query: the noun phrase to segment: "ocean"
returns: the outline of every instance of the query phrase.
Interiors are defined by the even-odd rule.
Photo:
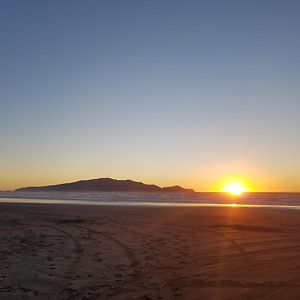
[[[285,206],[300,207],[300,193],[246,193],[240,196],[234,196],[223,193],[209,192],[205,192],[186,194],[160,193],[121,192],[86,192],[82,193],[74,192],[0,192],[0,202],[44,203],[85,204],[93,204],[97,205],[112,204],[118,205],[122,204],[127,205],[183,205],[193,206],[210,205],[230,205],[234,204],[241,205],[268,206]]]

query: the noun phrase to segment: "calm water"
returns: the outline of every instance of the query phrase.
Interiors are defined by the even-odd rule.
[[[246,206],[279,206],[292,207],[296,208],[300,207],[300,193],[250,193],[239,196],[232,196],[222,193],[197,193],[188,195],[184,194],[134,193],[115,193],[111,192],[101,193],[89,193],[43,192],[0,192],[0,202],[29,203],[58,203],[69,204],[120,205],[152,205],[195,206],[209,206],[229,205],[236,204]]]

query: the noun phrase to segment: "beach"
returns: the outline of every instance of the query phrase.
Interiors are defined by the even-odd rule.
[[[25,204],[0,203],[0,299],[138,299],[142,300],[159,299],[207,299],[211,300],[258,299],[300,299],[300,211],[290,209],[230,207],[168,207],[68,205],[62,204]]]

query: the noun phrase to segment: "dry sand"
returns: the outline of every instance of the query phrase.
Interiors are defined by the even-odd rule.
[[[58,205],[0,204],[0,233],[1,237],[0,256],[0,299],[192,299],[227,300],[240,299],[275,299],[285,300],[300,299],[300,211],[272,209],[242,208],[200,208],[126,207]]]

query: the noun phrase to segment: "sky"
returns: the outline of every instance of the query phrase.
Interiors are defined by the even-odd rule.
[[[25,186],[52,184],[77,180],[104,177],[131,179],[164,186],[177,184],[200,191],[215,191],[226,178],[237,178],[245,180],[257,191],[300,191],[300,20],[299,15],[300,1],[253,0],[249,1],[231,0],[164,0],[64,1],[1,0],[0,5],[0,189],[5,190]]]

